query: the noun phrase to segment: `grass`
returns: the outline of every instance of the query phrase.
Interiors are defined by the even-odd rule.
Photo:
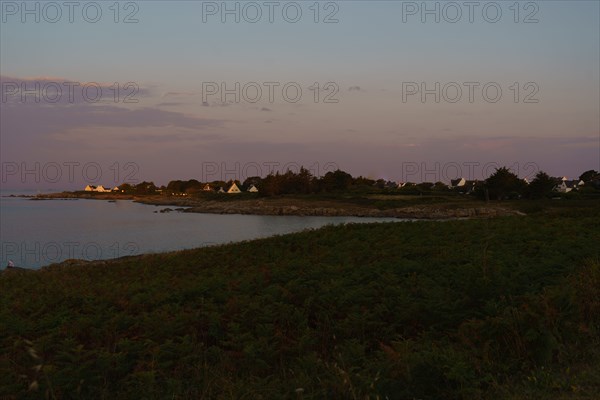
[[[148,255],[86,265],[55,265],[36,272],[5,272],[0,277],[0,399],[67,399],[192,399],[209,398],[240,399],[536,399],[540,398],[591,399],[600,391],[600,231],[597,227],[600,210],[597,203],[557,205],[548,201],[530,216],[484,220],[348,225],[223,246],[156,255]]]

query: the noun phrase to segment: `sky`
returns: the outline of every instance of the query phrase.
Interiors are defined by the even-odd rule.
[[[497,166],[510,166],[519,176],[532,178],[539,169],[552,175],[575,178],[588,169],[600,170],[600,1],[445,2],[363,1],[235,2],[172,1],[102,2],[17,2],[1,0],[0,5],[0,151],[3,189],[72,190],[88,183],[110,186],[149,179],[160,185],[173,179],[224,180],[298,169],[301,164],[317,175],[339,168],[354,175],[403,181],[445,181],[461,176],[470,179],[486,178]]]

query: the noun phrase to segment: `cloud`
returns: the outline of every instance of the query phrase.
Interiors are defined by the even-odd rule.
[[[272,110],[266,107],[262,107],[260,110],[260,111],[267,112],[271,112]]]
[[[53,77],[40,77],[26,78],[0,75],[0,100],[2,104],[21,103],[58,105],[89,104],[124,103],[133,104],[138,103],[141,99],[151,96],[151,92],[149,88],[141,86],[135,82],[116,82],[105,83],[101,82],[77,81],[65,78]]]
[[[39,139],[72,130],[98,127],[99,128],[181,128],[193,130],[200,130],[221,125],[224,121],[187,115],[182,113],[164,110],[159,107],[171,107],[184,104],[180,102],[163,102],[154,107],[139,107],[139,103],[126,103],[124,97],[131,92],[123,87],[119,87],[119,98],[114,98],[115,90],[114,83],[106,84],[93,84],[62,78],[48,77],[22,78],[6,76],[0,76],[1,89],[2,113],[1,125],[3,138],[16,141],[34,138]],[[102,92],[102,98],[97,102],[89,101],[85,92],[86,85],[90,85]],[[27,95],[23,100],[20,92],[21,88],[36,90],[35,95]],[[139,88],[135,94],[141,97],[151,94],[147,89]],[[178,92],[168,92],[172,95]]]
[[[230,102],[220,102],[214,101],[211,103],[205,101],[201,103],[203,107],[228,107],[236,103]]]
[[[138,109],[131,109],[109,105],[74,105],[65,107],[31,104],[8,104],[3,111],[1,125],[4,139],[11,137],[18,141],[24,141],[49,137],[54,134],[82,128],[145,128],[182,128],[194,130],[201,130],[222,125],[225,121],[191,116],[177,112],[173,112],[151,107],[146,107]]]
[[[348,91],[353,92],[351,91],[364,92],[366,91],[364,90],[359,86],[352,86],[348,88]]]
[[[197,93],[191,92],[183,92],[175,91],[171,91],[163,94],[162,97],[179,96],[195,96],[196,94]]]
[[[177,102],[165,102],[157,104],[157,107],[170,107],[183,105],[185,103]]]

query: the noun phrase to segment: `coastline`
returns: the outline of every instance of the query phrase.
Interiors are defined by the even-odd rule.
[[[29,198],[33,200],[65,200],[88,199],[109,201],[128,200],[149,205],[171,207],[188,207],[181,210],[169,210],[187,213],[261,215],[300,216],[388,217],[395,218],[432,220],[467,218],[483,218],[526,215],[522,212],[496,204],[465,202],[429,204],[408,204],[404,206],[391,206],[384,208],[378,207],[373,204],[358,204],[350,199],[330,199],[291,197],[260,198],[256,197],[248,198],[232,198],[229,194],[227,198],[185,197],[154,195],[112,194],[93,194],[74,192],[63,192],[30,196],[14,196]]]

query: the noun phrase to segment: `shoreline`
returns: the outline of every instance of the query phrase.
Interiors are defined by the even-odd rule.
[[[169,207],[188,207],[182,210],[169,210],[187,213],[299,216],[358,217],[392,218],[434,220],[466,218],[485,218],[511,216],[525,216],[522,212],[501,205],[470,202],[462,203],[418,204],[409,204],[399,207],[379,208],[371,204],[358,204],[350,199],[331,199],[292,197],[277,197],[271,198],[259,197],[227,198],[182,197],[158,195],[108,194],[92,194],[72,192],[63,192],[30,196],[24,195],[11,197],[29,198],[33,200],[70,200],[85,199],[111,201],[124,200],[132,201],[142,204]]]

